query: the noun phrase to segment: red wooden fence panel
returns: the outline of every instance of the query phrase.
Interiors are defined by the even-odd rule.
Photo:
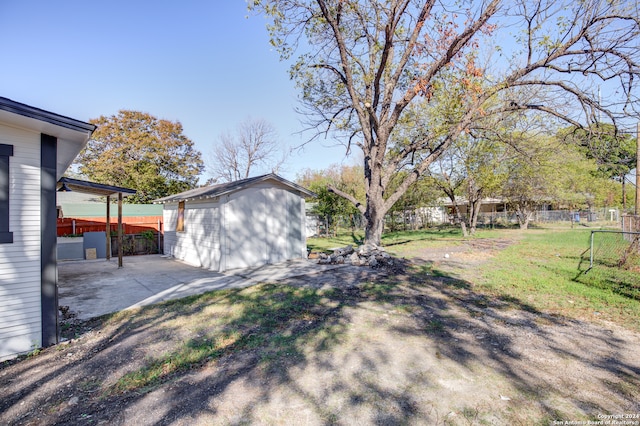
[[[106,230],[106,219],[102,218],[57,218],[57,236],[73,235],[71,234],[79,235],[85,232],[100,232]],[[142,216],[138,217],[123,217],[123,234],[137,234],[149,230],[155,232],[162,231],[163,220],[162,216]],[[111,217],[110,228],[112,232],[117,232],[117,217]]]

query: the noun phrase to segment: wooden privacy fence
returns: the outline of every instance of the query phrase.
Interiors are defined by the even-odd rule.
[[[163,235],[158,232],[154,233],[153,235],[147,232],[146,234],[123,235],[123,255],[127,256],[132,255],[154,254],[163,253]],[[111,236],[111,257],[117,257],[118,253],[118,240],[116,236]]]
[[[57,218],[57,236],[81,235],[86,232],[104,232],[106,229],[106,219],[102,218]],[[141,216],[137,217],[123,217],[123,234],[138,234],[145,231],[162,232],[163,219],[162,216]],[[117,218],[111,218],[110,225],[110,229],[112,233],[117,233]]]

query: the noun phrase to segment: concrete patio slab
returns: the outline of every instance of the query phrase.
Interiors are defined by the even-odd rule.
[[[79,319],[86,319],[122,310],[203,293],[208,291],[251,286],[261,282],[275,282],[288,280],[298,277],[310,277],[330,270],[349,267],[345,265],[320,265],[305,259],[294,260],[276,264],[244,269],[232,270],[221,273],[191,266],[164,255],[126,256],[123,268],[118,268],[116,260],[64,261],[58,263],[59,284],[59,306],[69,306],[71,312],[76,313]]]

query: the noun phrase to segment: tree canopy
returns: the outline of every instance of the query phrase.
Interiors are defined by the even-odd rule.
[[[583,148],[587,157],[595,160],[598,166],[599,175],[624,182],[624,178],[636,165],[636,138],[629,134],[620,132],[612,124],[596,122],[587,129],[574,127],[567,129],[563,129],[559,135],[563,140],[573,143]]]
[[[137,189],[137,195],[126,198],[133,203],[146,203],[158,198],[177,193],[193,188],[197,185],[198,177],[204,168],[200,152],[194,149],[193,142],[185,136],[180,123],[157,118],[147,113],[127,110],[120,110],[117,115],[103,116],[89,121],[98,126],[85,148],[76,159],[74,163],[81,175],[95,182]]]
[[[278,142],[277,133],[273,125],[265,120],[249,118],[238,126],[235,135],[228,133],[221,134],[218,138],[218,143],[214,146],[211,161],[209,168],[213,179],[229,182],[250,177],[257,170],[264,170],[275,173],[283,166],[286,156],[284,151]]]
[[[422,0],[253,0],[251,8],[264,12],[271,20],[269,27],[272,42],[285,59],[299,53],[291,68],[291,76],[298,84],[309,127],[316,130],[317,136],[331,132],[349,148],[356,146],[362,150],[366,198],[364,204],[338,188],[332,190],[357,206],[367,220],[365,240],[379,244],[386,213],[450,146],[460,135],[491,128],[496,118],[530,114],[545,114],[551,119],[587,128],[587,123],[602,115],[615,124],[620,118],[638,111],[638,93],[635,85],[640,73],[640,51],[637,47],[640,23],[635,2],[595,0],[538,0],[446,2]],[[598,98],[598,84],[607,84],[609,96]],[[400,183],[390,186],[397,176],[402,176]]]
[[[301,172],[296,179],[297,183],[309,189],[317,194],[317,198],[311,200],[313,204],[312,212],[316,214],[325,221],[329,228],[335,229],[340,219],[351,218],[351,225],[353,225],[354,215],[359,216],[359,212],[353,204],[332,192],[327,188],[332,187],[339,188],[343,191],[358,199],[364,199],[364,187],[361,166],[333,165],[325,170],[314,170],[308,169]]]

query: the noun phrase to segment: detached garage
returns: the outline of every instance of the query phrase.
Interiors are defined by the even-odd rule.
[[[164,228],[164,253],[193,265],[217,271],[276,263],[291,259],[306,257],[305,212],[305,197],[315,197],[313,192],[273,174],[269,174],[224,184],[195,189],[154,201],[163,204]]]

